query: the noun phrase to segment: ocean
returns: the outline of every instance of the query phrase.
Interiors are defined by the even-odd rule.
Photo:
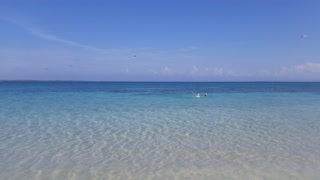
[[[70,82],[0,82],[0,179],[32,180],[41,179],[182,179],[320,179],[320,83],[267,82]],[[202,96],[196,99],[193,93],[198,93]]]

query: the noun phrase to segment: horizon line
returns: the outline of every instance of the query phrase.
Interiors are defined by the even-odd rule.
[[[177,81],[173,80],[165,81],[161,80],[157,81],[153,81],[145,80],[147,81],[141,80],[136,80],[132,81],[128,80],[114,80],[116,81],[110,80],[38,80],[18,79],[16,80],[0,80],[0,84],[2,82],[128,82],[137,83],[141,82],[148,83],[159,82],[171,83],[182,82],[201,83],[221,83],[225,82],[236,83],[255,83],[253,82],[262,83],[284,83],[288,82],[293,83],[320,83],[320,81],[283,81],[279,80],[279,81],[263,80],[259,81],[255,80],[239,81],[187,81],[189,80],[183,81]]]

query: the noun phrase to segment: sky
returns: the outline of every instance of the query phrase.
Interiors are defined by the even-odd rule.
[[[320,81],[320,1],[314,0],[211,0],[207,1],[201,0],[108,0],[102,1],[92,0],[88,1],[74,0],[27,0],[1,0],[0,13],[0,80],[72,80],[95,81]]]

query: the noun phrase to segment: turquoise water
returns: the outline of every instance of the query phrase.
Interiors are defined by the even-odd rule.
[[[0,179],[200,179],[319,179],[320,175],[320,83],[110,83],[49,82],[27,83],[1,82],[0,90]],[[193,98],[191,91],[202,94],[201,98]],[[207,97],[202,95],[208,93]]]

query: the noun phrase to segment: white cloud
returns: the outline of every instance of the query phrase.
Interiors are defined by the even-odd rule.
[[[232,70],[219,67],[215,67],[213,68],[208,70],[211,74],[218,75],[234,75],[234,72]]]
[[[191,73],[192,75],[199,76],[235,76],[235,74],[232,70],[223,68],[221,67],[210,67],[202,68],[194,65],[192,68]]]
[[[167,66],[166,65],[163,69],[164,72],[169,72],[169,67]]]
[[[319,63],[308,62],[300,64],[291,66],[286,66],[282,67],[277,70],[276,69],[272,70],[265,70],[259,71],[256,75],[257,78],[264,78],[270,80],[284,80],[297,81],[301,81],[308,80],[306,81],[313,80],[319,80],[320,70],[320,63]],[[249,75],[253,77],[253,74]]]
[[[172,69],[167,66],[166,66],[162,68],[162,74],[164,75],[168,75],[172,74]]]
[[[302,73],[320,73],[320,63],[316,63],[308,62],[309,63],[305,63],[300,65],[296,65],[294,68],[295,71]]]
[[[293,66],[286,67],[282,67],[279,71],[274,73],[275,76],[290,75],[307,75],[320,74],[320,63],[306,62],[308,63],[305,63]]]
[[[199,68],[197,66],[193,65],[191,73],[194,74],[198,72],[199,70]]]

